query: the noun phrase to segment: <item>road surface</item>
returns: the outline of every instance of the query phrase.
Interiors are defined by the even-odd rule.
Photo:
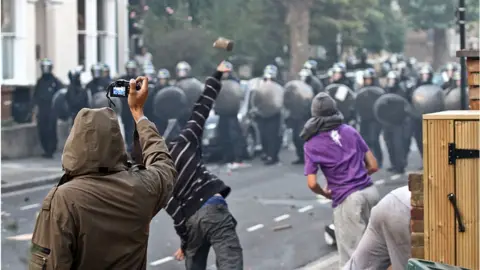
[[[315,269],[334,269],[337,262],[334,248],[327,245],[324,240],[324,227],[332,221],[331,201],[316,196],[307,188],[302,166],[289,164],[294,158],[293,151],[285,150],[281,154],[282,165],[267,167],[256,161],[252,161],[249,167],[238,169],[230,173],[223,167],[212,167],[226,183],[232,187],[232,192],[227,200],[232,213],[238,221],[237,229],[244,252],[244,265],[246,270],[253,269],[267,270],[296,269],[317,260]],[[44,197],[51,186],[44,186],[2,195],[2,269],[26,269],[26,265],[31,236],[34,227],[36,214]],[[151,225],[148,254],[148,269],[158,269],[175,270],[184,269],[184,263],[175,261],[172,256],[179,246],[179,239],[174,231],[171,218],[162,210],[153,220]],[[407,184],[407,175],[393,175],[382,170],[372,177],[382,196],[393,189]],[[408,170],[414,171],[422,165],[417,151],[411,151]],[[209,269],[216,269],[213,249],[210,254]],[[274,227],[288,225],[292,227],[275,232]],[[318,262],[318,258],[324,258],[322,262]],[[326,183],[322,180],[322,186]]]

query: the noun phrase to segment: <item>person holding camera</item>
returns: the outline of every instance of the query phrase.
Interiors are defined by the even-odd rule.
[[[127,155],[116,114],[111,108],[85,109],[79,111],[65,145],[62,160],[62,165],[65,172],[58,185],[51,190],[43,201],[41,210],[38,216],[32,238],[32,253],[28,269],[146,269],[146,262],[149,227],[152,218],[167,204],[176,181],[177,172],[164,139],[158,132],[153,124],[144,115],[143,108],[148,95],[148,78],[139,77],[135,80],[130,80],[129,89],[135,89],[136,85],[141,83],[141,88],[137,91],[131,91],[128,96],[128,104],[137,128],[139,138],[138,142],[142,149],[143,165],[129,166],[127,162]]]
[[[217,68],[216,72],[206,80],[204,91],[195,104],[190,118],[178,137],[169,144],[170,153],[178,172],[177,183],[165,209],[168,214],[172,217],[176,231],[181,239],[181,246],[174,255],[179,260],[186,258],[186,269],[190,270],[199,269],[206,269],[209,250],[212,246],[216,255],[217,269],[221,270],[232,269],[243,269],[243,257],[242,250],[236,230],[237,222],[228,209],[226,198],[232,189],[215,175],[209,172],[202,160],[202,154],[201,143],[205,122],[221,89],[221,78],[223,73],[232,71],[223,61]]]

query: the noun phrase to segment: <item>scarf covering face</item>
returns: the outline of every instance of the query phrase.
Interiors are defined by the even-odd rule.
[[[328,131],[336,128],[342,124],[344,119],[342,114],[338,111],[335,100],[333,100],[327,93],[321,92],[315,96],[312,102],[311,108],[311,112],[312,116],[306,123],[300,135],[301,138],[307,141],[320,132],[324,131]]]

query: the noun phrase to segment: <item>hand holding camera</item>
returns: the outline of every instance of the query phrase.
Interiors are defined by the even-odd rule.
[[[136,91],[130,91],[128,94],[128,104],[130,108],[133,117],[135,121],[136,121],[144,115],[143,108],[148,96],[148,78],[141,76],[135,80],[131,79],[129,83],[129,89],[137,89],[140,84],[140,89]]]

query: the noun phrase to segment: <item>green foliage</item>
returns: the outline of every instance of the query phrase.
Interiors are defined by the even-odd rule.
[[[425,30],[430,29],[445,29],[454,26],[456,22],[455,12],[458,5],[458,0],[398,0],[399,4],[401,7],[403,12],[407,17],[411,28],[416,29],[421,29]],[[467,20],[478,20],[478,0],[466,0]]]

